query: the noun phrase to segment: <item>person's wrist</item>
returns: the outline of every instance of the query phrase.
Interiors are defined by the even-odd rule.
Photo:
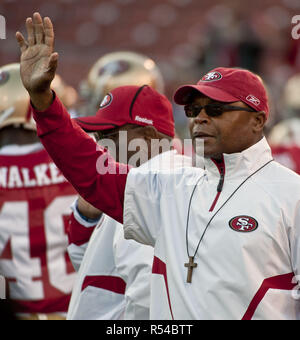
[[[78,200],[76,203],[76,209],[80,217],[87,222],[90,223],[98,222],[100,219],[102,215],[102,213],[97,214],[89,212],[86,210],[82,211],[84,210],[80,209],[80,203]]]
[[[48,109],[52,104],[55,98],[54,92],[50,88],[47,89],[39,92],[35,91],[29,91],[30,98],[32,106],[38,111],[44,111]]]

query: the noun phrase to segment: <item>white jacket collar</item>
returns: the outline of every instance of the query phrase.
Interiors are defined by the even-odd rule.
[[[225,179],[234,179],[247,177],[253,173],[273,158],[270,147],[265,137],[263,137],[260,141],[253,145],[249,148],[239,153],[229,154],[223,154],[224,163],[225,167]],[[210,159],[205,159],[205,169],[209,177],[220,177],[220,172],[215,162]]]

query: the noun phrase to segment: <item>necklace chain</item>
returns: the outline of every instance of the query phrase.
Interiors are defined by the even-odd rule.
[[[214,214],[210,219],[205,228],[203,232],[199,241],[193,257],[192,258],[194,259],[198,252],[198,250],[205,234],[208,228],[215,217],[219,212],[228,202],[241,187],[253,176],[262,169],[269,164],[275,160],[273,159],[272,159],[262,166],[257,170],[245,179],[234,191],[228,198]],[[186,229],[186,242],[187,254],[190,259],[191,257],[189,251],[188,233],[190,213],[192,200],[196,189],[200,181],[203,177],[204,176],[201,176],[196,183],[192,193],[191,196],[189,203],[187,220]]]

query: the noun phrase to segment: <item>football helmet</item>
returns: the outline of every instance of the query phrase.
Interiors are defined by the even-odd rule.
[[[78,99],[78,95],[76,90],[71,86],[67,85],[60,75],[56,74],[51,84],[51,88],[55,91],[57,95],[67,109],[73,108],[75,105]]]
[[[296,117],[293,118],[285,119],[280,122],[274,126],[271,130],[269,135],[268,138],[269,143],[273,146],[295,146],[295,145],[300,147],[300,118]]]
[[[286,109],[297,111],[299,114],[300,110],[300,97],[299,93],[300,83],[300,74],[296,74],[289,79],[284,89],[283,94],[283,103]]]
[[[81,96],[88,102],[89,112],[85,112],[85,114],[91,115],[95,114],[104,96],[113,89],[120,86],[131,85],[141,86],[146,84],[152,87],[162,94],[164,91],[164,83],[162,75],[155,62],[151,59],[143,55],[127,51],[115,52],[104,55],[92,66],[85,81],[81,85]]]
[[[278,146],[278,145],[287,146],[295,145],[300,146],[300,97],[299,93],[300,83],[300,73],[291,77],[288,81],[283,91],[282,104],[283,105],[282,110],[285,114],[286,119],[283,119],[272,128],[269,134],[268,139],[271,145]]]
[[[31,129],[32,130],[36,129],[35,124],[32,118],[30,107],[30,101],[28,93],[24,87],[20,75],[20,64],[16,63],[6,65],[0,68],[0,130],[7,126],[14,125],[18,126],[20,125],[27,129]]]

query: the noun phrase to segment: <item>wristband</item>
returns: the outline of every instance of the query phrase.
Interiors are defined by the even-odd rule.
[[[86,222],[93,224],[97,224],[100,220],[103,214],[100,215],[99,218],[93,219],[89,218],[85,216],[79,211],[78,206],[78,199],[75,204],[75,208],[77,213],[79,214],[80,218],[81,218]]]

